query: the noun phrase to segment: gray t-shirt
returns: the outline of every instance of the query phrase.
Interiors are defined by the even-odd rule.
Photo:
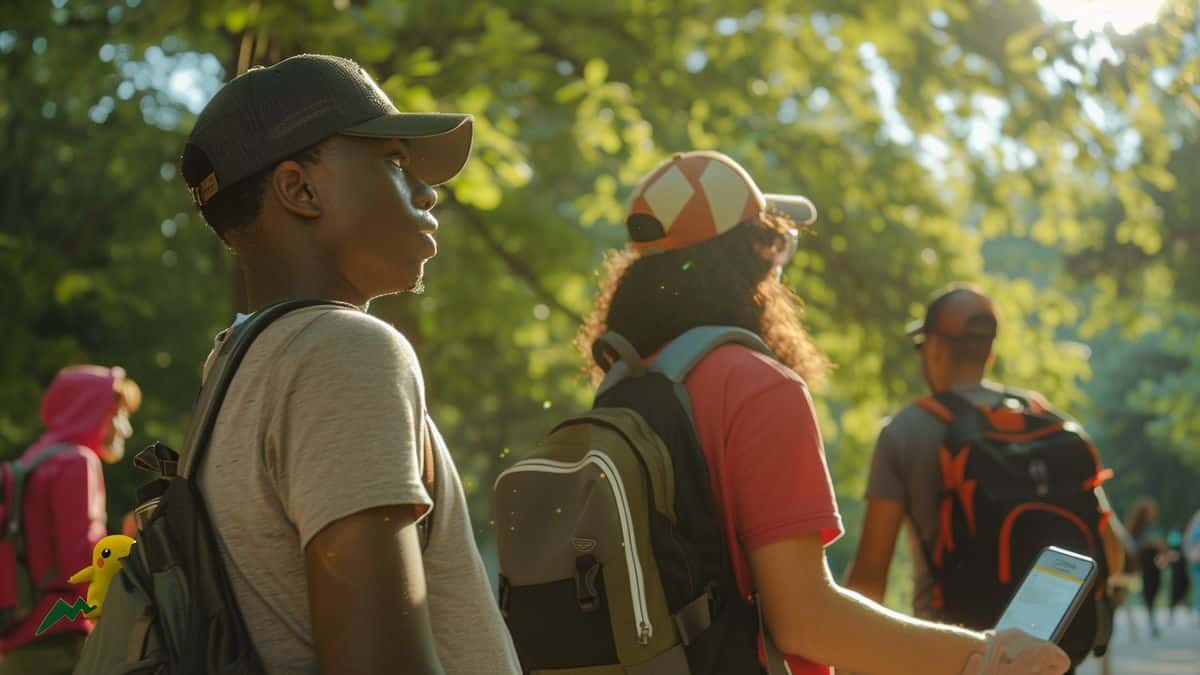
[[[885,423],[878,438],[871,464],[866,493],[867,499],[885,499],[900,502],[906,514],[914,576],[914,614],[922,618],[934,618],[932,603],[933,582],[924,551],[931,551],[938,535],[940,498],[942,487],[938,451],[947,427],[926,410],[914,404],[910,404]],[[1004,395],[998,386],[986,384],[953,389],[976,405],[997,406]]]
[[[433,505],[424,516],[433,519],[431,538],[423,556],[430,612],[437,653],[447,674],[520,673],[516,653],[493,596],[472,533],[463,489],[453,461],[440,434],[426,414],[423,381],[417,357],[404,337],[389,325],[353,308],[312,307],[291,312],[267,328],[256,340],[239,369],[226,396],[199,479],[237,600],[268,675],[317,673],[307,591],[304,548],[316,533],[337,519],[371,508],[399,504]],[[429,434],[434,451],[437,494],[429,495],[421,479],[425,434]]]

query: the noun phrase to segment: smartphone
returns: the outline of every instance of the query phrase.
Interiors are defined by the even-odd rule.
[[[1093,587],[1097,570],[1095,559],[1050,545],[1040,552],[998,621],[996,629],[1018,628],[1040,639],[1057,642],[1066,631],[1079,608]]]

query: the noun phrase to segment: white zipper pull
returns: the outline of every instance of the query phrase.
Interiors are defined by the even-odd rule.
[[[652,627],[646,620],[639,623],[638,643],[642,645],[647,645],[651,639],[652,633]]]

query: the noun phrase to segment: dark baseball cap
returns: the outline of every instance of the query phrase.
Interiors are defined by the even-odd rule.
[[[181,160],[184,177],[196,203],[201,206],[221,190],[335,134],[408,140],[412,172],[431,186],[451,180],[466,163],[471,148],[473,117],[463,113],[401,113],[373,79],[354,61],[337,56],[304,54],[285,59],[269,67],[252,68],[224,85],[202,110],[187,140]]]
[[[949,338],[962,338],[984,340],[993,340],[997,333],[997,315],[992,301],[977,287],[957,283],[936,293],[927,306],[924,318],[910,323],[906,327],[907,334],[918,345],[923,344],[925,336],[933,334]]]

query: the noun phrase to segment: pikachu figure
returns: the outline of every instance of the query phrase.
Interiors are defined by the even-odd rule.
[[[92,556],[93,564],[70,576],[69,583],[89,583],[86,599],[91,609],[83,614],[84,618],[95,619],[101,615],[101,609],[111,582],[121,568],[121,559],[129,555],[131,547],[136,540],[124,535],[112,535],[101,538],[94,547]]]

